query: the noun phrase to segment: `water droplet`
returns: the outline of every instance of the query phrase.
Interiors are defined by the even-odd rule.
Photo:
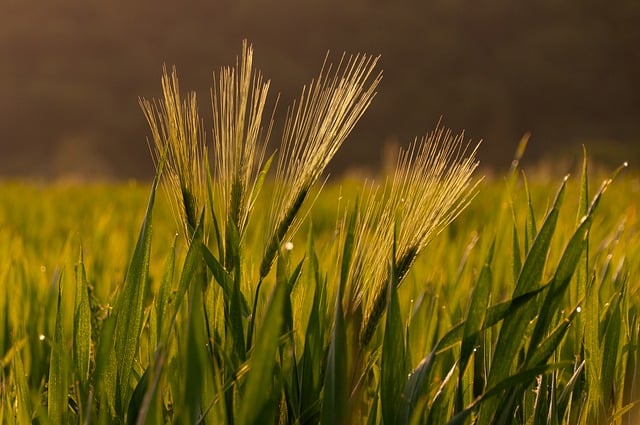
[[[288,251],[291,251],[293,249],[294,245],[291,241],[289,241],[284,244],[284,248]]]
[[[40,271],[43,273],[47,272],[45,271],[47,270],[45,265],[41,265],[40,267]]]
[[[44,334],[40,334],[39,336],[39,340],[42,341],[46,340],[45,339],[45,335]]]
[[[582,309],[579,305],[576,310],[578,312],[576,313],[581,313]]]

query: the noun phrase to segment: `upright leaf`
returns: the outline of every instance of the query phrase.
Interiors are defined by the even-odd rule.
[[[301,392],[299,409],[302,414],[301,421],[310,420],[318,420],[320,411],[321,371],[321,364],[323,356],[323,346],[324,342],[322,320],[320,313],[320,298],[324,287],[324,283],[320,275],[317,257],[315,253],[313,232],[310,231],[307,251],[310,258],[310,279],[314,285],[314,291],[307,326],[305,333],[303,354],[300,361],[301,369],[301,375],[300,388]]]
[[[29,388],[22,358],[21,350],[17,349],[15,352],[14,359],[12,363],[16,389],[16,404],[14,404],[16,420],[19,425],[24,425],[31,424],[32,408],[29,391]],[[1,413],[0,414],[0,423],[2,423]],[[4,410],[2,406],[0,404],[0,410]]]
[[[345,288],[354,247],[354,233],[357,210],[351,216],[347,226],[342,258],[341,273],[336,296],[334,315],[334,326],[329,347],[324,385],[321,424],[331,424],[342,425],[346,423],[348,416],[348,373],[346,353],[348,352],[346,330],[342,305]]]
[[[159,175],[156,175],[151,190],[146,212],[136,245],[121,292],[117,300],[114,314],[116,318],[115,333],[115,350],[117,361],[117,381],[119,398],[117,400],[117,409],[124,417],[124,410],[128,404],[133,389],[131,383],[131,374],[139,342],[139,337],[142,329],[143,313],[143,303],[145,291],[148,285],[148,277],[151,243],[151,221]]]
[[[508,377],[517,354],[521,347],[524,339],[524,334],[531,319],[535,314],[537,308],[535,304],[530,303],[525,307],[517,311],[509,320],[505,320],[499,334],[489,372],[487,385],[491,387]],[[552,237],[555,231],[560,209],[566,186],[566,177],[557,194],[554,202],[527,255],[513,293],[513,298],[520,296],[540,288],[539,283],[541,279]],[[480,413],[479,424],[487,424],[493,416],[497,407],[494,400],[484,404]]]
[[[398,423],[403,425],[409,424],[412,416],[416,414],[415,409],[418,404],[419,400],[425,398],[429,391],[427,383],[433,366],[436,353],[433,351],[420,361],[420,362],[411,372],[405,385],[402,396],[400,400],[400,407],[398,411],[399,418]]]
[[[190,291],[189,310],[187,322],[187,344],[183,400],[181,408],[183,409],[185,422],[190,423],[197,423],[201,421],[204,414],[204,397],[206,393],[204,386],[206,377],[211,375],[211,359],[208,355],[203,306],[202,298],[203,294],[202,286],[198,285]],[[196,266],[194,276],[198,276],[198,270]],[[199,241],[194,241],[193,244],[199,244]],[[199,251],[195,248],[194,252]]]
[[[63,311],[61,306],[62,290],[62,274],[60,273],[58,277],[57,306],[56,311],[54,335],[50,358],[50,364],[48,384],[48,417],[51,422],[55,424],[61,424],[66,423],[67,411],[68,372],[67,367],[67,352],[64,340],[63,317]]]
[[[181,272],[176,293],[171,312],[170,322],[174,321],[183,302],[186,297],[195,277],[197,272],[201,270],[202,265],[201,260],[202,258],[201,253],[203,233],[203,221],[204,211],[200,216],[198,223],[195,229],[186,254]],[[170,328],[167,327],[163,329],[165,333],[162,337],[162,341],[165,345],[168,341],[169,337],[168,333]]]
[[[81,249],[79,261],[75,268],[76,291],[75,296],[74,327],[74,350],[75,362],[83,388],[87,383],[89,376],[90,351],[91,339],[91,312],[89,303],[88,284],[83,259],[83,254]]]
[[[240,402],[237,421],[237,425],[257,425],[263,423],[269,416],[265,414],[274,407],[279,400],[273,388],[274,384],[274,372],[276,368],[276,355],[280,339],[283,322],[283,309],[286,292],[286,285],[278,284],[275,288],[267,309],[261,326],[258,331],[250,359],[248,361],[249,369]]]
[[[396,415],[400,410],[400,398],[406,378],[405,359],[404,332],[397,290],[395,267],[391,266],[388,290],[390,294],[387,311],[382,349],[380,387],[380,398],[382,410],[382,416],[384,424],[392,424],[396,422]]]
[[[244,361],[247,357],[248,346],[245,340],[245,335],[242,311],[244,298],[241,289],[241,282],[242,272],[240,266],[241,258],[240,237],[237,229],[233,222],[229,222],[227,228],[227,242],[232,251],[226,255],[231,254],[231,263],[234,271],[232,274],[234,278],[229,303],[225,305],[225,327],[228,332],[231,339],[234,354],[239,360]],[[258,294],[256,294],[256,303],[258,298]],[[255,308],[252,314],[256,314]]]
[[[530,249],[530,245],[534,238],[537,232],[537,227],[531,194],[529,188],[528,181],[526,177],[523,172],[523,179],[525,191],[527,199],[528,213],[526,218],[525,231],[525,248],[526,250]]]
[[[176,249],[177,235],[173,241],[172,247],[170,253],[165,262],[163,273],[157,295],[155,299],[155,306],[157,314],[157,324],[156,335],[161,336],[165,334],[165,329],[171,326],[169,322],[166,318],[172,284],[174,278],[176,255]]]
[[[481,271],[476,284],[474,288],[464,328],[464,335],[461,346],[460,361],[460,376],[462,377],[474,348],[478,341],[481,328],[485,321],[491,290],[492,275],[490,262],[491,264],[495,240],[490,249],[489,255]]]
[[[102,407],[100,412],[102,418],[106,418],[113,419],[115,414],[116,400],[117,374],[117,365],[115,353],[115,344],[114,340],[115,332],[116,320],[115,316],[110,315],[103,324],[100,334],[95,360],[96,366],[93,380],[96,387],[96,399],[100,401]]]
[[[583,252],[586,248],[587,244],[587,238],[591,223],[591,215],[587,215],[573,235],[563,253],[555,274],[551,282],[549,290],[546,295],[540,309],[537,321],[529,343],[529,356],[532,352],[532,349],[539,343],[548,327],[552,322],[553,316],[561,305],[562,298],[570,283],[574,272],[580,261]]]
[[[449,413],[453,404],[454,394],[454,390],[455,388],[453,384],[456,381],[452,378],[458,365],[454,364],[444,378],[432,402],[427,420],[427,424],[434,425],[444,424],[451,415]]]
[[[622,390],[616,383],[616,368],[619,367],[619,354],[621,350],[621,339],[623,319],[621,309],[621,294],[616,294],[610,304],[608,314],[605,323],[605,329],[602,349],[605,354],[602,358],[602,366],[600,378],[600,386],[599,391],[602,397],[601,401],[604,406],[606,416],[610,415],[618,397],[621,397],[616,392]],[[597,391],[594,387],[591,391]]]

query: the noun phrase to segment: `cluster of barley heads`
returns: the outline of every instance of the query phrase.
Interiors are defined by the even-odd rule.
[[[336,66],[326,59],[318,76],[302,89],[300,96],[288,109],[279,142],[272,143],[276,102],[269,101],[270,82],[254,68],[252,47],[245,42],[235,66],[223,68],[215,74],[211,96],[213,130],[208,141],[195,93],[181,94],[175,69],[170,74],[165,70],[162,80],[163,97],[158,100],[142,100],[141,104],[151,129],[153,157],[186,241],[203,244],[203,265],[199,274],[205,293],[212,278],[223,290],[223,302],[203,294],[202,299],[209,347],[229,348],[223,357],[210,348],[210,358],[234,383],[252,353],[251,348],[257,344],[256,329],[260,326],[261,298],[260,290],[283,251],[283,244],[291,240],[309,212],[314,199],[313,190],[330,162],[374,99],[383,74],[376,69],[380,58],[366,55],[343,56]],[[362,360],[387,306],[390,282],[399,285],[420,253],[468,204],[476,192],[477,182],[472,176],[477,164],[474,147],[438,124],[436,129],[401,152],[393,175],[382,185],[368,184],[359,198],[338,222],[343,234],[335,240],[349,249],[335,249],[340,272],[326,278],[342,281],[340,285],[328,282],[326,296],[337,297],[336,311],[352,330],[350,346],[362,348],[355,356]],[[357,377],[367,372],[365,362],[356,361],[350,374],[355,376],[349,392],[358,393]],[[255,211],[265,183],[270,186],[271,200],[259,205],[269,205],[268,211]],[[271,284],[274,299],[282,279],[276,277],[276,285]],[[261,258],[247,258],[248,253],[262,252]],[[227,409],[233,410],[232,396],[227,395]],[[223,317],[224,325],[214,323],[216,317]],[[217,302],[225,304],[219,309],[210,305]],[[301,264],[292,274],[299,277]]]
[[[154,158],[161,172],[175,212],[187,237],[191,237],[201,214],[204,220],[205,235],[213,231],[222,262],[227,267],[233,267],[225,242],[232,231],[242,240],[248,228],[256,201],[273,161],[277,163],[273,182],[273,193],[269,212],[258,212],[268,216],[258,276],[260,281],[268,275],[284,241],[290,240],[306,215],[304,206],[314,185],[374,98],[382,76],[376,69],[379,58],[366,55],[343,56],[337,66],[325,62],[317,78],[303,88],[299,99],[289,108],[279,146],[271,156],[266,157],[267,145],[272,133],[274,112],[266,110],[270,84],[253,65],[253,49],[245,40],[240,58],[235,67],[225,67],[216,75],[211,93],[213,120],[212,142],[210,146],[200,117],[195,92],[181,97],[175,68],[169,76],[166,69],[162,81],[163,99],[141,102],[152,132]],[[366,319],[359,338],[366,346],[385,306],[388,265],[393,241],[397,237],[397,251],[394,260],[400,282],[422,250],[466,207],[475,194],[478,181],[473,179],[476,149],[470,149],[462,134],[455,134],[438,124],[435,129],[400,153],[394,173],[382,187],[371,185],[362,193],[362,204],[357,213],[354,256],[349,272],[347,312],[363,309]]]

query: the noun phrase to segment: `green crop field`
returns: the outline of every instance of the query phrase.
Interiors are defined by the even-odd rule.
[[[372,99],[378,82],[375,58],[355,55],[333,68],[327,66],[291,109],[279,150],[269,157],[264,153],[270,125],[261,122],[269,84],[252,70],[251,49],[245,45],[237,67],[222,69],[213,92],[213,144],[205,144],[194,95],[181,96],[176,75],[164,74],[162,100],[140,102],[150,125],[150,143],[158,172],[152,185],[49,185],[0,183],[0,422],[23,424],[197,423],[212,424],[640,424],[640,241],[639,232],[640,180],[626,167],[604,174],[591,172],[587,160],[566,178],[521,173],[516,162],[505,176],[483,179],[474,157],[475,145],[439,126],[400,153],[396,168],[374,182],[351,179],[322,183],[324,169]]]

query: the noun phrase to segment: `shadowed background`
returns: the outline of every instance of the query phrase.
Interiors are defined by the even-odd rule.
[[[170,1],[113,2],[67,0],[0,0],[0,178],[148,178],[154,173],[145,139],[148,134],[145,119],[138,105],[138,97],[159,97],[162,65],[177,65],[182,91],[197,90],[203,117],[210,123],[209,87],[220,66],[234,64],[244,37],[255,45],[255,64],[271,81],[272,103],[280,92],[278,121],[306,83],[317,75],[328,49],[332,60],[338,61],[343,51],[380,54],[384,77],[376,99],[331,166],[335,174],[352,168],[374,170],[384,163],[384,155],[396,144],[404,145],[432,128],[442,115],[445,124],[475,140],[484,139],[479,156],[484,166],[507,168],[521,134],[531,131],[532,139],[525,158],[530,162],[579,158],[581,144],[587,144],[591,158],[607,165],[640,159],[640,2],[629,0],[606,2],[591,0],[565,2],[488,0],[481,3],[461,0],[405,1],[378,0]]]

